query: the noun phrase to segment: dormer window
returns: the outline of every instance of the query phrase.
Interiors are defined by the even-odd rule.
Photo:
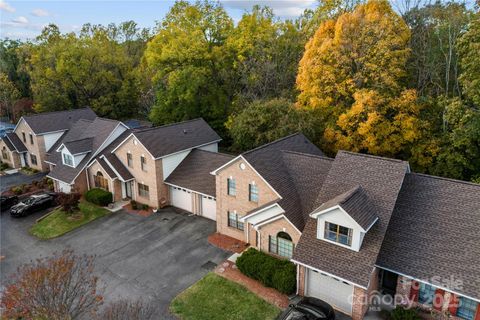
[[[351,246],[352,242],[352,239],[353,229],[349,228],[336,224],[328,222],[325,222],[325,239],[339,243],[343,245],[350,246]]]
[[[73,157],[71,155],[64,153],[63,154],[63,164],[66,165],[73,167],[74,166],[73,161]]]

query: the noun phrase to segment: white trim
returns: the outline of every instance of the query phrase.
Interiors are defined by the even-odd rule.
[[[48,134],[56,133],[60,132],[64,132],[68,130],[69,129],[62,129],[60,130],[52,131],[41,133],[35,133],[34,132],[35,136],[40,136]]]
[[[187,190],[193,193],[194,193],[209,197],[213,197],[213,198],[216,202],[216,197],[214,196],[199,192],[188,188],[179,186],[171,183],[165,182],[163,183],[165,184],[174,187]]]
[[[271,208],[275,206],[279,206],[281,209],[281,207],[278,203],[274,203],[266,207],[264,207],[256,211],[252,212],[249,214],[242,217],[243,221],[242,221],[243,223],[244,219],[247,219],[262,212]],[[283,211],[283,208],[282,209]]]
[[[379,265],[375,264],[375,267],[380,268],[385,270],[402,276],[419,282],[426,283],[436,288],[444,290],[448,292],[453,293],[456,295],[462,296],[480,303],[480,298],[474,298],[464,294],[456,292],[451,289],[430,283],[425,281],[426,280],[421,280],[416,278],[388,268],[383,267]]]
[[[206,143],[199,145],[198,145],[185,149],[172,153],[159,157],[153,159],[156,160],[161,159],[167,157],[180,153],[190,150],[191,150],[215,143],[217,143],[221,141],[221,139],[217,140]]]
[[[290,259],[290,261],[296,264],[301,265],[309,269],[319,272],[336,279],[347,283],[349,284],[363,289],[368,290],[367,287],[365,287],[353,282],[340,277],[336,276],[332,274],[321,270],[310,266],[293,259]]]
[[[284,216],[283,214],[279,214],[275,216],[265,220],[255,225],[253,225],[255,230],[259,230],[263,225],[268,224],[275,221],[282,219]]]
[[[124,180],[120,174],[118,172],[108,160],[103,154],[100,158],[102,158],[117,176],[121,181],[126,182],[130,181],[135,180],[135,177],[132,178],[127,180]]]
[[[367,233],[379,219],[377,216],[376,218],[369,227],[367,227],[366,231]]]
[[[89,169],[95,162],[99,164],[98,165],[105,171],[105,173],[109,176],[110,180],[114,180],[118,177],[111,177],[108,173],[107,171],[96,158],[94,159],[86,166],[86,169]]]
[[[330,207],[319,212],[312,212],[309,216],[312,218],[317,219],[318,217],[319,216],[337,209],[339,210],[348,216],[361,230],[362,231],[366,233],[369,230],[365,230],[362,226],[361,227],[358,223],[352,216],[339,205],[335,205],[335,206]],[[378,216],[377,218],[374,222],[374,223],[378,220]],[[374,225],[372,223],[368,229],[372,226]]]
[[[217,172],[225,167],[229,165],[235,161],[239,159],[243,159],[255,173],[267,184],[267,186],[271,188],[277,196],[281,199],[283,199],[283,197],[268,183],[266,179],[261,176],[255,168],[241,155],[238,156],[220,167],[210,173],[210,174],[215,175],[217,175]]]

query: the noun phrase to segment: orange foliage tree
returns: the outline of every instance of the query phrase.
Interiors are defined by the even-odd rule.
[[[72,250],[66,250],[60,253],[55,253],[52,257],[42,258],[20,267],[10,280],[5,289],[1,298],[0,305],[3,311],[3,317],[7,319],[48,319],[52,320],[77,319],[94,315],[103,302],[103,298],[97,287],[97,277],[93,275],[94,257],[85,255],[80,256],[74,255]]]

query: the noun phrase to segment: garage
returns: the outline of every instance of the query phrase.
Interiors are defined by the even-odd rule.
[[[170,187],[171,202],[172,206],[191,212],[192,212],[192,192],[185,189],[176,187]]]
[[[216,220],[216,199],[210,196],[200,195],[201,199],[201,215],[207,218],[212,220]]]
[[[351,285],[316,271],[309,269],[307,276],[307,296],[310,296],[318,298],[332,305],[336,309],[345,313],[351,315],[352,311],[353,285]]]

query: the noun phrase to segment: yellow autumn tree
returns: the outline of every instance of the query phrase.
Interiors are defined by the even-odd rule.
[[[404,88],[402,81],[406,73],[405,66],[410,53],[408,45],[410,34],[409,28],[400,16],[393,11],[389,3],[383,0],[371,0],[364,4],[358,5],[353,12],[343,14],[336,19],[324,22],[307,44],[304,55],[300,62],[297,80],[297,86],[300,92],[297,103],[298,108],[313,109],[321,111],[325,126],[322,145],[326,151],[334,152],[339,149],[343,149],[387,156],[410,155],[411,146],[420,139],[425,126],[420,117],[421,105],[417,101],[417,91]]]

